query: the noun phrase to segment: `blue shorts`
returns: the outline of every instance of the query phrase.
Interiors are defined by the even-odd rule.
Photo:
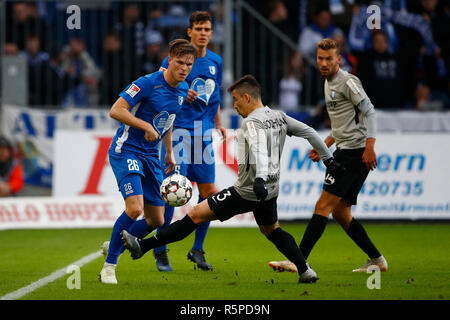
[[[173,149],[176,162],[180,169],[180,173],[188,178],[191,182],[204,183],[215,183],[215,163],[213,146],[211,138],[202,139],[202,137],[195,137],[191,134],[190,139],[183,139],[180,141],[173,141]],[[165,148],[162,144],[161,151],[161,162],[163,166],[164,164]],[[171,175],[175,172],[172,172],[165,176]]]
[[[156,206],[164,206],[165,204],[160,195],[160,188],[163,178],[163,172],[160,161],[158,158],[150,156],[146,156],[128,153],[116,153],[110,150],[109,155],[109,160],[120,190],[124,199],[128,198],[129,196],[142,194],[144,197],[144,204],[150,204]]]

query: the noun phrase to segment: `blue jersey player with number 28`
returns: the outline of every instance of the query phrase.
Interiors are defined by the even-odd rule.
[[[214,154],[212,146],[212,131],[215,126],[225,141],[226,131],[221,124],[220,111],[220,88],[222,84],[222,58],[207,48],[212,35],[212,16],[206,11],[195,11],[190,16],[187,32],[190,42],[197,49],[197,58],[191,71],[186,80],[190,87],[189,93],[182,111],[174,123],[174,152],[180,173],[197,184],[199,192],[199,203],[218,191],[215,185],[215,171]],[[212,269],[211,265],[205,261],[203,246],[209,225],[209,221],[198,227],[195,234],[195,240],[193,246],[187,255],[188,259],[194,262],[201,270],[208,270]],[[171,271],[172,267],[168,259],[166,245],[153,250],[158,270],[163,271]],[[159,228],[157,234],[163,228],[169,225],[172,219],[174,211],[173,207],[166,205],[164,226]],[[162,70],[168,67],[168,57],[162,63]]]
[[[169,46],[169,64],[167,70],[153,73],[139,78],[121,92],[118,99],[110,109],[110,116],[122,123],[113,139],[109,152],[109,160],[118,184],[119,189],[125,201],[125,210],[116,221],[113,228],[110,241],[103,244],[103,248],[106,260],[98,278],[102,283],[117,284],[115,272],[119,256],[124,250],[120,234],[122,230],[126,230],[132,234],[143,237],[164,223],[164,203],[160,196],[159,190],[163,177],[163,171],[167,174],[172,171],[175,165],[175,159],[172,146],[172,132],[173,122],[181,108],[187,96],[189,88],[185,80],[191,70],[197,55],[197,51],[187,40],[178,39],[171,42]],[[165,149],[165,170],[159,158],[159,146],[162,139]],[[136,220],[143,213],[144,219]]]

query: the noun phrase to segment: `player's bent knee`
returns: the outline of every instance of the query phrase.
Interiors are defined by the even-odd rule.
[[[260,225],[259,228],[262,234],[267,237],[268,236],[276,229],[280,227],[278,222],[277,222],[272,225],[265,225],[267,226]]]
[[[143,207],[137,206],[129,206],[131,207],[127,207],[125,211],[127,215],[131,218],[135,220],[143,213]]]
[[[191,209],[188,214],[192,221],[196,224],[200,224],[205,222],[210,221],[214,218],[214,213],[210,210],[209,206],[206,201],[205,201],[198,204]]]

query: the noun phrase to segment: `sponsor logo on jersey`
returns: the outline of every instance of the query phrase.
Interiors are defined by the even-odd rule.
[[[331,108],[335,108],[336,106],[336,101],[334,100],[335,98],[335,92],[333,91],[330,92],[330,97],[331,101],[330,101],[328,106]]]
[[[161,136],[169,130],[172,125],[174,120],[175,120],[176,115],[174,114],[170,114],[166,111],[162,111],[154,117],[153,121],[153,125],[156,130],[159,134]]]
[[[136,85],[133,83],[126,91],[127,94],[132,98],[134,98],[136,94],[140,91],[140,88]]]
[[[214,92],[215,88],[215,82],[213,79],[209,79],[205,80],[201,78],[197,78],[192,81],[190,88],[191,89],[197,92],[198,96],[196,97],[201,100],[206,104],[208,105],[210,98]]]
[[[346,82],[347,85],[355,95],[358,94],[360,94],[360,91],[354,80],[350,78]]]
[[[248,130],[250,136],[252,137],[256,137],[257,134],[255,126],[253,121],[250,121],[246,123]]]

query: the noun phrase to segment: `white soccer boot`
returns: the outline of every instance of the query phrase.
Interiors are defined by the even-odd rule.
[[[115,273],[116,265],[105,263],[101,271],[99,276],[99,280],[103,283],[108,284],[118,284]]]
[[[295,265],[295,264],[288,260],[283,260],[285,261],[272,261],[268,263],[270,267],[272,267],[274,271],[284,272],[285,271],[294,272],[298,272],[297,268]]]
[[[299,283],[313,283],[317,281],[319,279],[315,271],[308,266],[308,268],[304,273],[300,274],[299,279]]]
[[[358,269],[353,269],[352,272],[366,272],[370,269],[375,269],[375,267],[378,267],[380,271],[387,271],[388,269],[388,264],[385,258],[381,255],[380,257],[372,259],[368,259],[368,261]]]

